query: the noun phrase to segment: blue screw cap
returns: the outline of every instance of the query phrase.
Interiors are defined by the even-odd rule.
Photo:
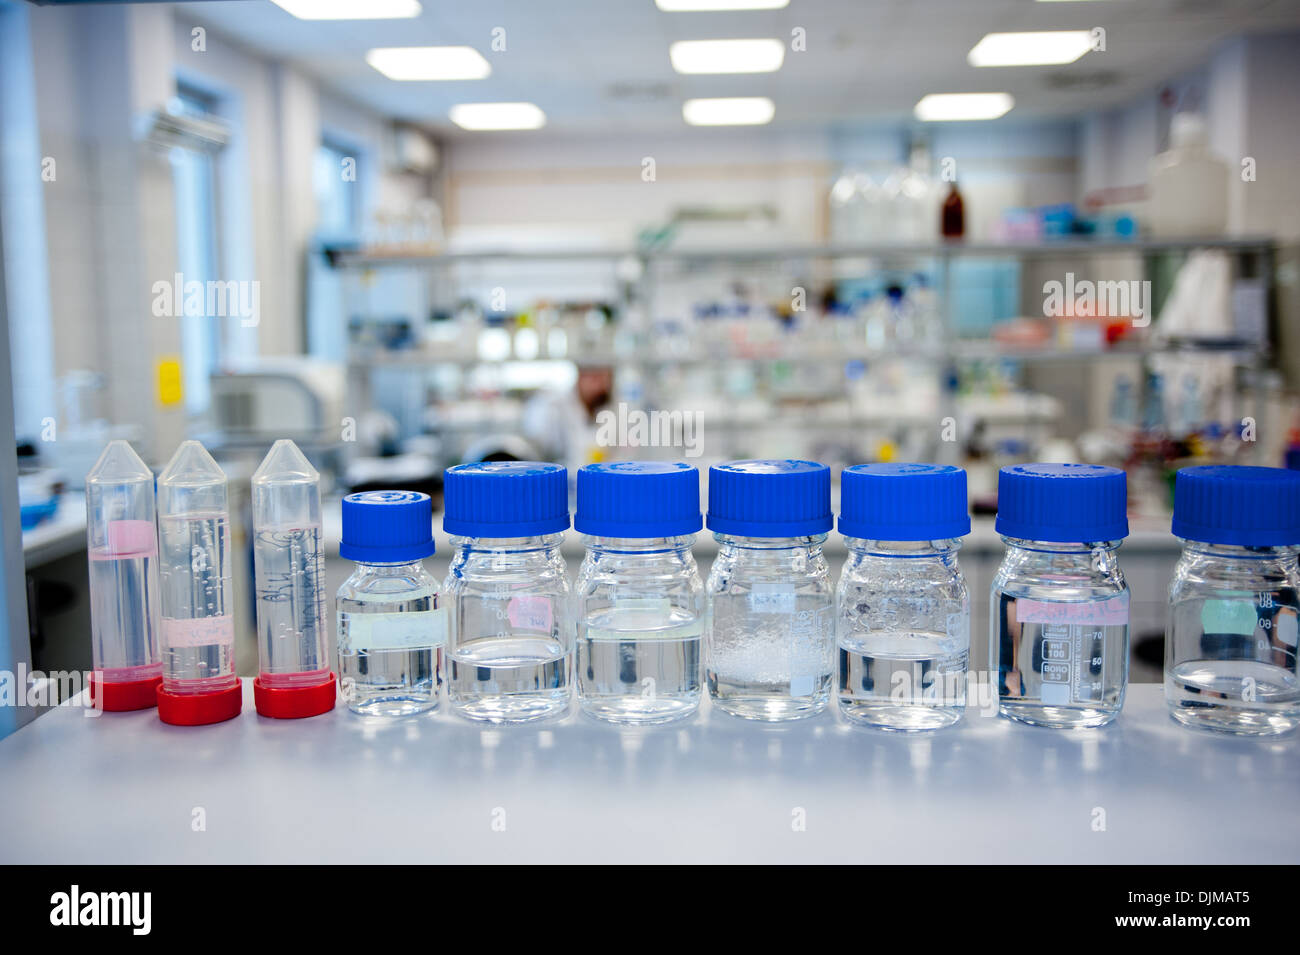
[[[841,472],[841,511],[838,527],[843,536],[872,540],[909,541],[941,540],[962,537],[970,533],[971,523],[968,507],[966,471],[958,467],[920,463],[879,463],[853,466]]]
[[[735,461],[713,466],[709,470],[707,527],[716,533],[747,537],[774,538],[811,536],[826,533],[834,526],[830,503],[830,469],[825,465],[812,461],[767,459]]]
[[[1128,535],[1126,474],[1122,470],[1105,466],[1076,463],[1038,463],[1003,467],[999,473],[996,530],[1000,535],[1026,540],[1066,543],[1083,543],[1124,539]]]
[[[444,476],[444,509],[443,528],[448,534],[480,538],[504,538],[527,537],[562,532],[570,526],[567,469],[557,464],[523,461],[500,461],[463,464],[448,469]]]
[[[1248,466],[1210,465],[1184,468],[1176,473],[1172,533],[1179,538],[1208,543],[1242,546],[1277,546],[1300,545],[1300,472],[1286,469]]]
[[[648,462],[617,462],[586,465],[579,470],[577,476],[577,504],[573,526],[578,532],[594,536],[637,539],[679,536],[698,532],[702,525],[699,501],[699,472],[695,467],[682,463]]]
[[[406,491],[386,490],[355,493],[345,496],[342,503],[343,528],[339,551],[341,558],[363,563],[406,563],[424,559],[434,554],[435,546],[432,536],[432,509],[430,496],[422,493]]]

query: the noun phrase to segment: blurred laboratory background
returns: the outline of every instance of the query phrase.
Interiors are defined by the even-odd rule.
[[[443,470],[473,460],[683,459],[700,467],[739,457],[811,458],[833,466],[914,459],[966,467],[976,526],[961,555],[973,596],[972,668],[986,666],[987,589],[1003,548],[993,529],[998,467],[1023,461],[1089,461],[1127,469],[1133,533],[1122,552],[1133,593],[1133,680],[1159,680],[1167,586],[1179,545],[1168,533],[1172,474],[1182,465],[1217,462],[1300,467],[1300,1],[1262,0],[266,0],[178,3],[0,3],[0,275],[16,459],[5,471],[5,515],[21,513],[22,529],[5,526],[11,653],[42,671],[90,667],[83,478],[108,440],[127,437],[157,472],[184,438],[203,440],[232,480],[239,672],[255,673],[248,501],[249,476],[275,438],[294,438],[323,474],[330,593],[349,571],[337,554],[341,496],[354,489],[399,488],[430,492],[438,511]],[[696,552],[706,573],[715,544],[704,533]],[[833,533],[826,548],[837,575],[844,543]],[[440,519],[435,574],[448,563]]]

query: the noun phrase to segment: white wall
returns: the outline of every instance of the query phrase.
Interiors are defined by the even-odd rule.
[[[738,229],[730,241],[807,242],[828,238],[828,192],[833,178],[844,163],[884,171],[906,160],[906,146],[912,132],[929,141],[932,158],[955,157],[973,235],[987,234],[1002,207],[1070,201],[1075,193],[1075,134],[1072,122],[1034,124],[999,124],[978,129],[957,123],[912,130],[886,126],[811,134],[767,129],[684,129],[675,136],[559,138],[548,134],[489,134],[458,138],[449,146],[446,214],[455,239],[468,242],[495,235],[538,235],[558,245],[588,241],[630,246],[640,228],[664,224],[679,207],[704,205],[737,206],[767,204],[776,208],[781,221],[776,239]],[[655,180],[646,183],[641,172],[647,157],[655,161]]]
[[[23,277],[17,288],[31,337],[49,331],[49,358],[15,368],[35,387],[17,387],[33,419],[55,414],[53,378],[79,368],[102,372],[108,384],[102,411],[113,421],[141,425],[144,454],[164,458],[190,427],[181,408],[161,409],[156,399],[156,361],[179,354],[180,322],[151,315],[153,281],[171,280],[176,270],[176,223],[171,170],[165,154],[138,141],[142,124],[175,93],[177,77],[218,96],[235,135],[218,157],[219,278],[260,282],[261,323],[249,329],[232,319],[228,332],[231,357],[301,353],[305,343],[306,275],[304,261],[316,222],[311,162],[324,129],[341,129],[374,161],[363,164],[363,204],[383,199],[399,204],[428,191],[428,183],[383,172],[384,117],[331,95],[290,65],[269,61],[207,30],[201,50],[193,42],[191,18],[163,4],[74,7],[7,7],[4,12],[30,20],[30,36],[6,30],[31,56],[33,82],[27,91],[7,82],[3,94],[6,103],[26,94],[34,100],[26,123],[5,123],[5,156],[34,171],[25,197],[37,204],[23,222],[44,222],[44,234],[26,227],[21,259],[9,262],[8,274]],[[58,179],[41,187],[39,158],[54,157]],[[25,128],[34,134],[26,140],[13,133]],[[6,195],[6,210],[19,207]]]
[[[0,146],[0,210],[3,214],[5,294],[14,363],[13,372],[14,423],[18,439],[37,439],[42,435],[42,421],[56,414],[54,389],[51,381],[55,348],[49,324],[51,297],[48,276],[44,202],[45,196],[41,144],[36,134],[35,117],[39,107],[35,90],[34,57],[31,47],[30,7],[0,3],[0,67],[4,72],[4,82],[0,84],[0,127],[5,131]]]
[[[1235,188],[1244,193],[1238,225],[1242,231],[1274,235],[1292,241],[1300,238],[1300,105],[1296,102],[1300,87],[1300,33],[1287,36],[1261,36],[1248,38],[1243,56],[1248,65],[1245,96],[1249,113],[1238,157],[1251,156],[1258,161],[1257,180],[1249,183],[1238,182]]]
[[[557,245],[601,244],[630,245],[640,228],[663,225],[678,207],[717,204],[739,206],[766,203],[777,207],[785,240],[806,241],[819,237],[825,229],[823,194],[829,181],[828,137],[821,135],[741,132],[719,129],[687,131],[676,137],[558,137],[544,132],[531,134],[486,134],[458,139],[447,147],[446,220],[455,237],[462,241],[488,240],[497,235]],[[642,179],[645,160],[654,160],[654,181]]]

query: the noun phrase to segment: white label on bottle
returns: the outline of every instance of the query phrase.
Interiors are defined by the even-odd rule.
[[[1126,592],[1100,601],[1086,602],[1051,602],[1021,598],[1016,605],[1017,618],[1027,639],[1041,638],[1042,680],[1040,691],[1041,702],[1048,705],[1100,702],[1104,691],[1103,673],[1107,638],[1124,640],[1127,633],[1129,618],[1129,594]]]
[[[789,638],[790,696],[795,697],[812,696],[819,681],[827,671],[827,662],[824,649],[832,643],[833,605],[797,610],[793,602],[795,596],[792,589],[789,595],[791,602],[789,617]]]
[[[340,651],[407,649],[431,648],[445,645],[447,634],[447,618],[445,609],[441,607],[433,610],[383,613],[348,613],[345,646],[341,640]]]
[[[625,612],[649,613],[666,615],[671,611],[672,605],[671,600],[666,597],[639,597],[635,596],[615,598],[612,604],[615,610]]]
[[[176,618],[162,617],[160,621],[161,641],[164,647],[193,649],[211,646],[233,646],[234,640],[233,617],[228,614],[224,615],[196,618]]]
[[[793,586],[789,584],[766,582],[768,583],[753,583],[749,598],[749,609],[752,614],[793,614],[796,608],[796,595]]]

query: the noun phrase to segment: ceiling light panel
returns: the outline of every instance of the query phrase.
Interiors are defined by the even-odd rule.
[[[994,67],[1068,64],[1077,60],[1092,48],[1092,33],[1087,30],[1072,31],[1023,32],[1015,33],[991,33],[984,36],[968,53],[968,62],[974,67]]]
[[[487,60],[473,48],[465,46],[441,47],[396,47],[371,49],[366,55],[366,62],[390,79],[402,81],[441,81],[481,79],[490,75],[491,68]]]
[[[458,104],[450,109],[450,119],[458,126],[466,130],[479,131],[528,130],[541,128],[546,122],[545,113],[533,103],[525,102]]]
[[[1006,114],[1014,105],[1014,98],[1009,93],[1000,92],[996,93],[965,93],[931,94],[925,96],[915,105],[914,112],[917,119],[924,121],[961,121],[994,119]]]
[[[669,52],[673,68],[681,74],[731,74],[772,72],[781,68],[784,58],[785,44],[777,39],[730,39],[724,40],[681,41],[671,44]]]
[[[661,11],[670,12],[740,11],[745,10],[772,10],[785,8],[790,0],[656,0],[656,5]]]
[[[422,9],[418,0],[273,0],[274,3],[298,19],[307,20],[354,20],[411,18],[419,15]]]
[[[703,98],[687,100],[683,105],[683,117],[688,124],[699,126],[743,125],[761,125],[771,122],[775,112],[773,100],[765,97],[732,97],[728,98]]]

